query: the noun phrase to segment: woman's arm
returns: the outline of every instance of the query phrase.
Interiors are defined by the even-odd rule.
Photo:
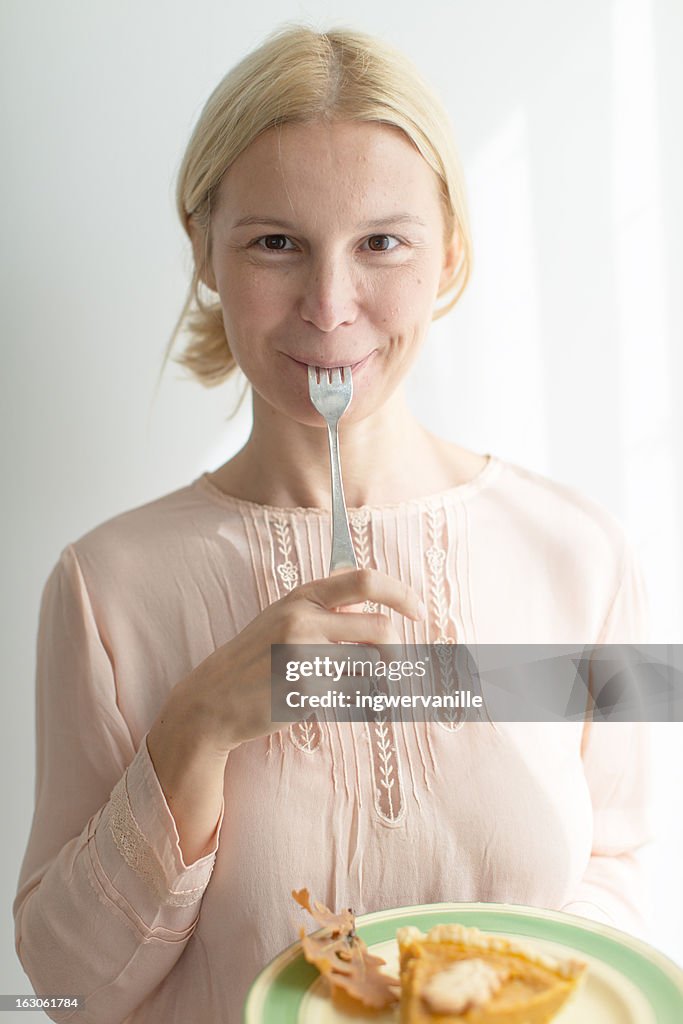
[[[227,758],[224,754],[216,753],[201,743],[201,715],[193,720],[193,702],[184,699],[183,685],[179,684],[147,735],[147,748],[161,787],[177,828],[183,859],[189,863],[207,855],[211,850],[217,823],[221,819],[223,808],[224,774]]]
[[[590,859],[579,887],[563,910],[610,924],[646,938],[650,911],[648,877],[641,855],[644,848],[654,837],[649,813],[652,804],[651,787],[650,727],[648,723],[587,721],[584,727],[581,754],[594,812],[593,841]],[[646,643],[648,639],[647,602],[642,574],[632,551],[626,548],[619,584],[599,638],[599,644]]]
[[[101,636],[76,555],[67,548],[46,586],[41,611],[38,651],[38,789],[35,816],[15,904],[17,952],[39,994],[75,992],[87,998],[82,1023],[113,1024],[125,1018],[170,972],[193,930],[214,860],[223,814],[223,775],[230,751],[242,743],[278,730],[283,723],[272,722],[271,644],[367,643],[380,647],[401,642],[395,627],[384,613],[338,614],[337,610],[372,601],[419,620],[424,615],[417,595],[400,581],[373,570],[356,570],[303,584],[269,606],[231,640],[216,649],[176,685],[137,752],[117,702],[116,681],[106,635]]]
[[[222,819],[222,807],[204,856],[192,862],[183,858],[175,823],[154,770],[144,739],[137,751],[118,705],[112,664],[97,626],[74,549],[66,548],[45,587],[41,606],[37,656],[37,754],[36,807],[14,905],[17,954],[36,991],[45,994],[74,993],[86,997],[86,1008],[73,1015],[83,1024],[118,1024],[166,977],[180,956],[196,924],[203,894],[211,876]],[[71,1017],[70,1012],[50,1014],[57,1021]]]
[[[570,902],[561,908],[565,911],[600,921],[646,938],[650,911],[647,873],[641,859],[642,850],[652,837],[649,815],[650,793],[650,766],[649,727],[647,723],[598,722],[589,725],[583,753],[583,760],[594,809],[594,824],[591,856],[583,877]]]

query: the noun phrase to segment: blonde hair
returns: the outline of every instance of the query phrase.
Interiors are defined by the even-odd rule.
[[[221,385],[236,367],[225,332],[220,304],[202,280],[211,252],[211,203],[227,169],[258,135],[274,126],[326,119],[386,123],[403,131],[440,179],[447,243],[458,233],[461,254],[451,277],[438,295],[447,301],[434,312],[433,320],[447,313],[459,300],[471,273],[472,250],[463,177],[445,110],[405,56],[369,35],[340,29],[319,33],[305,26],[284,27],[237,64],[222,80],[208,99],[193,132],[179,170],[176,199],[179,216],[189,237],[191,219],[204,235],[204,258],[199,266],[196,259],[189,292],[167,347],[161,372],[182,328],[190,335],[184,351],[176,360],[206,387]]]

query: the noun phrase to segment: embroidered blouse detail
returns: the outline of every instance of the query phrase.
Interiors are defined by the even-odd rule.
[[[369,508],[349,509],[349,519],[355,553],[359,568],[368,568],[373,567],[371,563],[368,529],[371,519],[371,514]],[[376,602],[368,600],[363,603],[363,612],[374,613],[378,611],[379,606]]]
[[[335,713],[330,714],[331,721],[322,723],[314,713],[290,725],[287,732],[291,745],[302,754],[312,755],[320,752],[323,745],[331,762],[335,788],[340,775],[346,791],[351,793],[345,744],[333,741],[333,731],[338,734],[339,728],[353,731],[353,769],[357,779],[356,792],[360,796],[360,777],[369,771],[374,811],[383,824],[394,826],[401,824],[406,813],[403,769],[397,739],[397,726],[386,713],[374,712],[365,725],[369,751],[365,758],[357,743],[357,728],[346,721],[341,724]],[[289,592],[306,578],[296,552],[294,531],[304,526],[295,511],[269,510],[266,519],[269,524],[277,591]],[[431,546],[427,552],[427,559],[435,574],[432,590],[439,636],[453,627],[448,616],[446,590],[446,549],[437,546],[445,534],[445,514],[442,507],[428,505],[426,509]],[[387,563],[395,558],[394,552],[376,552],[373,547],[372,509],[364,507],[349,510],[349,523],[359,568],[379,568],[399,576],[399,568]],[[449,731],[456,731],[461,725],[457,712],[447,709],[443,714],[452,716],[439,723]],[[417,810],[420,805],[415,786],[416,773],[410,764],[409,776]],[[377,602],[365,601],[362,611],[374,613],[380,609]],[[454,682],[449,680],[446,666],[443,684],[447,691],[454,689]],[[428,725],[424,730],[433,768],[433,755]],[[313,569],[316,576],[327,574],[326,564],[320,564]],[[423,528],[419,515],[414,528],[417,532],[416,541],[421,538]],[[268,754],[273,755],[273,737],[268,740]],[[278,734],[280,757],[285,756],[282,741]],[[322,529],[330,530],[327,519]],[[422,774],[427,763],[422,757]]]
[[[277,565],[277,571],[285,588],[289,592],[299,584],[299,568],[291,561],[292,546],[289,523],[284,515],[277,513],[272,516],[279,558]]]
[[[449,614],[449,600],[447,592],[447,551],[445,547],[447,533],[445,529],[446,521],[445,511],[432,504],[428,506],[426,515],[428,533],[430,544],[425,553],[427,565],[427,576],[430,593],[429,607],[433,609],[437,636],[432,640],[439,665],[435,667],[439,691],[447,695],[453,695],[458,688],[452,653],[448,648],[456,643],[456,634],[455,625]],[[446,708],[439,710],[437,717],[438,724],[447,731],[454,732],[458,731],[464,723],[461,708]]]
[[[400,760],[396,743],[395,726],[386,714],[374,713],[371,721],[366,723],[370,748],[370,760],[373,783],[373,797],[375,810],[380,820],[387,824],[394,825],[401,823],[405,810],[405,805]],[[349,518],[357,561],[359,568],[377,568],[376,560],[372,557],[369,526],[371,522],[370,508],[350,509]],[[376,613],[379,609],[378,603],[369,600],[363,603],[363,612]],[[380,692],[375,682],[370,691],[371,697]]]
[[[284,512],[274,511],[271,516],[276,548],[276,565],[277,573],[286,592],[289,592],[300,584],[300,567],[293,562],[294,547],[292,539],[291,524],[289,517]],[[311,713],[306,719],[292,723],[288,730],[290,740],[295,747],[304,753],[313,754],[321,744],[321,726],[316,715]]]

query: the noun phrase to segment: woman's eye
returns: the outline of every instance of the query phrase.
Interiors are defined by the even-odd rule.
[[[374,252],[384,252],[389,251],[401,243],[393,236],[381,234],[371,236],[367,240],[367,244],[370,250]]]
[[[290,241],[287,236],[275,234],[276,235],[266,235],[256,241],[264,248],[271,251],[281,251],[286,249],[288,244]]]

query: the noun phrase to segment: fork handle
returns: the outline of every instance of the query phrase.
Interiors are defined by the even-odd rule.
[[[351,538],[344,496],[340,465],[337,423],[328,424],[328,434],[330,454],[332,505],[332,549],[330,565],[330,574],[336,569],[357,569],[357,562]]]

